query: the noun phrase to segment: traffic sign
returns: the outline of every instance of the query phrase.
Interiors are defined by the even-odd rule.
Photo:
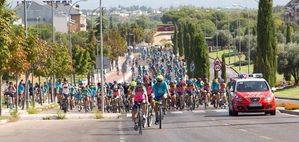
[[[214,65],[214,70],[216,71],[220,71],[221,69],[221,65]]]
[[[214,61],[214,65],[221,65],[221,62],[219,58],[217,57]]]

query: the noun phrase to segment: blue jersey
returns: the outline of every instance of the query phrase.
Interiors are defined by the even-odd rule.
[[[168,89],[167,83],[164,81],[163,82],[154,84],[153,88],[155,97],[155,99],[160,99],[167,93]]]
[[[23,94],[25,89],[23,84],[19,84],[18,88],[18,92],[19,94]]]
[[[219,83],[213,82],[211,87],[212,91],[216,91],[220,89],[220,87]]]

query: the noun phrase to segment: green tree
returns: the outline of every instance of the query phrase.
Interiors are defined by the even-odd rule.
[[[289,47],[283,52],[278,55],[278,66],[277,70],[279,74],[284,74],[285,77],[287,77],[290,75],[293,77],[295,81],[295,85],[299,85],[299,62],[298,58],[299,56],[299,52],[298,45],[290,47]]]
[[[271,86],[274,86],[276,82],[276,76],[277,58],[276,39],[275,34],[274,23],[272,14],[272,10],[273,0],[261,0],[263,1],[259,1],[258,19],[257,28],[257,58],[255,63],[256,65],[255,70],[253,71],[262,73]]]
[[[176,24],[175,23],[175,27],[174,36],[172,37],[173,49],[173,54],[176,55],[178,54],[178,28]]]
[[[202,32],[201,32],[195,36],[194,43],[195,46],[194,51],[194,64],[195,66],[194,77],[199,78],[209,78],[210,76],[210,63],[208,55],[208,48],[206,42],[206,41]]]
[[[287,44],[291,42],[291,35],[292,37],[291,32],[291,26],[288,22],[286,32],[286,42]]]

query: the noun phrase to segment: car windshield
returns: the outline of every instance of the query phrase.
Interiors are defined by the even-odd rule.
[[[259,92],[268,91],[269,89],[269,88],[266,82],[264,81],[241,81],[237,83],[237,91],[240,92]]]

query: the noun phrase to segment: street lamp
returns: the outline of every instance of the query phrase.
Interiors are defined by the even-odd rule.
[[[102,99],[102,104],[101,108],[103,114],[104,112],[104,85],[103,70],[104,72],[103,67],[104,69],[103,63],[104,65],[103,58],[103,13],[102,4],[102,0],[99,0],[100,14],[100,40],[101,46],[100,44],[101,50],[101,92],[102,96],[101,101]]]
[[[241,18],[239,13],[238,23],[237,26],[238,24],[237,33],[238,37],[240,38],[239,41],[239,46],[238,44],[239,48],[239,56],[238,54],[239,58],[239,71],[241,71],[241,53],[240,55],[241,51],[241,45],[240,30],[240,18]],[[234,7],[240,8],[241,6],[238,4],[233,4]]]
[[[230,23],[229,22],[230,22],[229,18],[230,14],[230,10],[229,12],[230,7],[225,8],[228,10],[227,22],[228,22],[228,30],[229,34],[231,34],[230,29]],[[228,43],[229,41],[228,46],[229,54],[231,53],[231,47],[230,49],[231,43],[229,39]],[[229,66],[231,62],[231,59],[230,54],[229,56]]]
[[[247,44],[248,48],[248,74],[250,74],[250,70],[251,58],[250,60],[251,52],[251,47],[250,49],[251,43],[251,30],[249,27],[248,32],[248,46]],[[247,8],[241,5],[234,5],[241,8],[245,8],[243,9]],[[248,10],[247,13],[248,19],[250,19],[250,12]],[[249,21],[249,26],[250,24],[250,20]],[[256,0],[255,0],[256,2],[258,1]]]

